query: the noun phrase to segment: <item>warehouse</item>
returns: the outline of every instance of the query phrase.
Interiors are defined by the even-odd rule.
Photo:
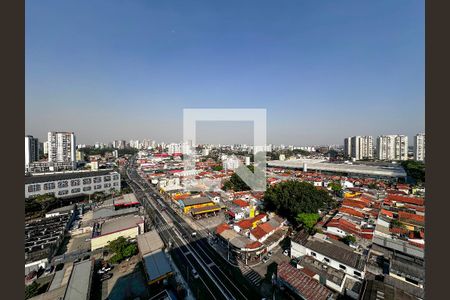
[[[177,200],[182,209],[185,214],[189,213],[193,208],[200,208],[210,206],[214,206],[215,204],[212,200],[206,197],[189,197],[189,198]]]
[[[144,222],[143,217],[136,215],[128,215],[122,217],[101,222],[95,223],[93,229],[93,233],[91,241],[91,251],[107,246],[109,242],[110,242],[120,237],[123,237],[129,239],[133,239],[137,237],[137,235],[144,232]]]
[[[164,251],[164,244],[157,232],[155,230],[139,235],[137,237],[138,248],[144,265],[147,281],[149,285],[161,283],[164,279],[173,274],[173,271],[171,267],[168,259]]]

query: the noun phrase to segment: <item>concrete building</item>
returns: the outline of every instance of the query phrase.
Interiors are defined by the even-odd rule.
[[[356,160],[371,159],[373,158],[373,136],[355,136],[349,137],[344,139],[344,155],[352,158]]]
[[[102,170],[97,172],[87,171],[63,172],[38,175],[31,175],[25,176],[25,198],[46,194],[54,194],[56,198],[63,197],[77,196],[85,194],[92,194],[96,192],[101,192],[110,193],[112,188],[120,192],[120,174],[111,170]]]
[[[351,157],[351,137],[348,137],[344,139],[344,155],[350,157]]]
[[[28,136],[25,136],[25,169],[27,170],[30,163],[31,163],[38,160],[39,158],[39,144],[38,139],[30,135],[26,135]]]
[[[408,137],[404,135],[382,135],[377,138],[377,158],[380,160],[408,160]]]
[[[418,134],[414,136],[414,159],[417,161],[425,161],[425,133],[418,133]]]
[[[73,132],[48,132],[48,162],[55,162],[76,163],[76,147],[75,136]]]
[[[127,239],[134,239],[140,234],[144,233],[144,220],[142,216],[136,215],[128,215],[118,218],[109,220],[99,223],[95,223],[93,230],[93,235],[91,239],[91,251],[102,248],[107,246],[109,242],[113,241],[120,237],[123,237]]]

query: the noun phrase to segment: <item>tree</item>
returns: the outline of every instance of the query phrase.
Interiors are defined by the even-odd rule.
[[[290,180],[290,181],[283,182],[270,187],[266,191],[264,197],[264,204],[267,210],[275,211],[282,216],[287,218],[291,221],[295,221],[296,216],[302,213],[318,213],[319,209],[335,207],[336,203],[327,192],[321,189],[316,189],[313,185],[309,183]]]
[[[120,237],[115,240],[111,241],[108,245],[109,250],[114,253],[110,260],[111,263],[117,263],[121,261],[126,258],[130,257],[136,254],[137,254],[138,250],[136,244],[131,243],[126,239],[124,237]]]
[[[346,235],[346,236],[340,239],[340,240],[348,245],[356,243],[356,238],[354,236],[350,235]]]
[[[417,183],[420,184],[425,182],[425,165],[423,162],[415,161],[404,161],[401,163],[402,167],[406,170],[407,176]]]
[[[301,213],[297,215],[296,220],[298,222],[302,224],[308,231],[312,231],[312,230],[319,219],[319,214],[315,213]]]
[[[331,188],[335,195],[338,195],[342,190],[342,186],[339,182],[335,181],[332,182],[328,184],[329,185],[327,186]]]
[[[222,171],[223,170],[223,166],[219,165],[215,165],[217,166],[214,166],[213,165],[212,170],[217,171]]]
[[[226,190],[241,191],[245,191],[250,190],[250,188],[235,172],[230,178],[229,180],[224,183],[223,188]],[[254,166],[251,165],[246,167],[252,172],[254,172]]]
[[[25,286],[25,299],[28,299],[33,297],[37,295],[38,295],[39,291],[39,285],[35,280],[34,282],[27,286]]]

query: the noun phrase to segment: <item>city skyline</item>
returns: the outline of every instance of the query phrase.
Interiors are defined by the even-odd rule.
[[[267,143],[309,145],[342,144],[344,137],[359,135],[405,134],[411,137],[424,130],[424,2],[382,1],[364,4],[357,1],[277,4],[258,1],[258,7],[252,3],[230,2],[225,5],[207,2],[171,4],[140,1],[126,4],[115,2],[62,3],[54,1],[27,2],[26,12],[26,133],[42,139],[48,131],[75,131],[80,138],[79,143],[92,144],[100,140],[151,138],[160,141],[182,141],[182,108],[267,108]],[[218,135],[211,131],[204,139],[213,138]]]

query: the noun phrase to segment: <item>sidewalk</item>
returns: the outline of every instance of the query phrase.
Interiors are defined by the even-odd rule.
[[[190,289],[188,284],[185,281],[180,271],[175,264],[172,259],[171,256],[166,254],[166,255],[169,259],[170,263],[172,267],[175,271],[175,276],[176,280],[182,287],[186,289],[187,293],[186,297],[184,298],[187,300],[195,300],[195,297],[192,295],[194,295]]]

